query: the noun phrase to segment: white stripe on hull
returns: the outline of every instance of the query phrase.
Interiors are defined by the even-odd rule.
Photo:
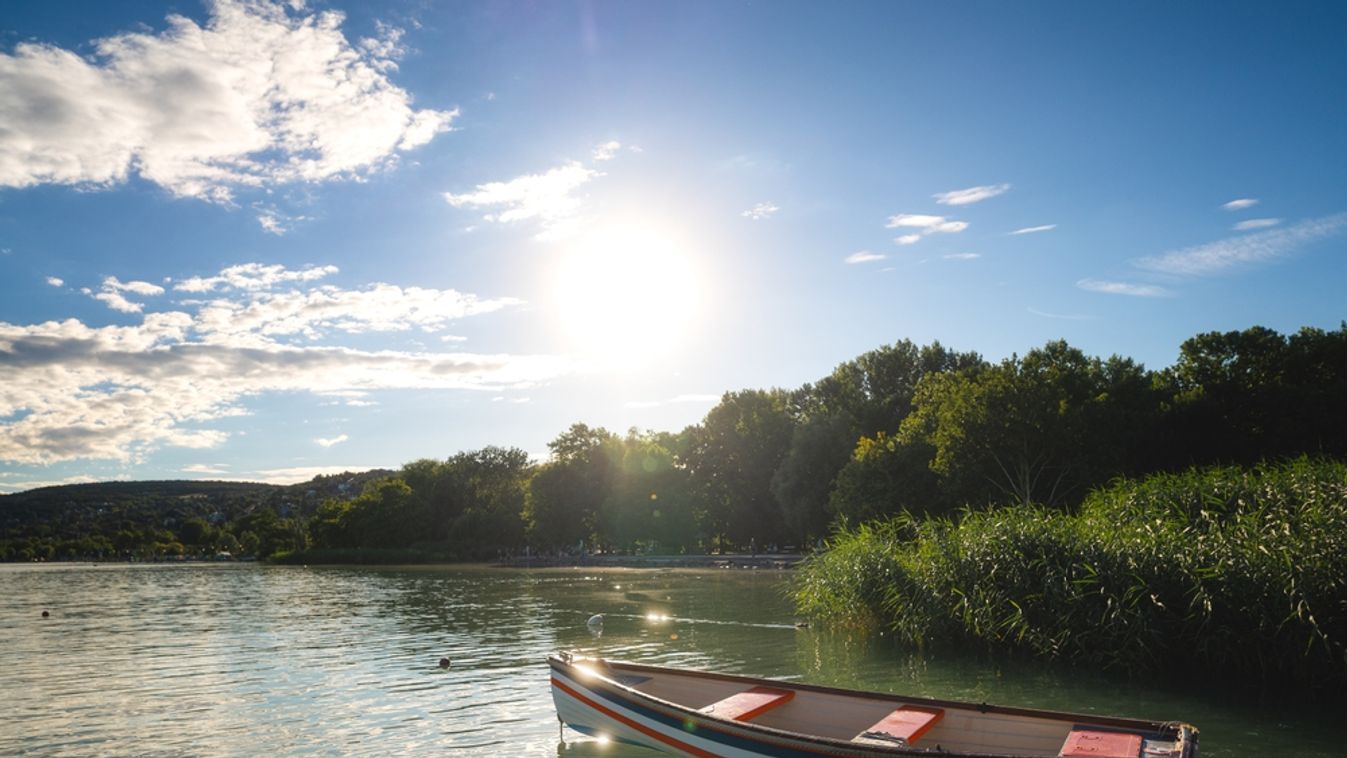
[[[695,755],[652,737],[602,713],[577,700],[554,685],[552,691],[557,711],[563,722],[588,728],[604,734],[663,751],[687,755]],[[727,758],[761,758],[765,753],[746,750],[707,739],[687,730],[671,727],[648,718],[620,704],[596,694],[583,684],[553,670],[552,676],[578,692],[630,720],[680,743],[689,744],[708,753]]]

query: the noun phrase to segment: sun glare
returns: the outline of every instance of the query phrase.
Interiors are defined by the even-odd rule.
[[[564,255],[556,280],[561,325],[574,347],[594,361],[631,366],[669,354],[687,336],[688,328],[700,312],[700,288],[688,255],[672,240],[653,229],[640,227],[607,228],[577,241]]]

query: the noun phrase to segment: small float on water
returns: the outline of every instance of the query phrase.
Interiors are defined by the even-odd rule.
[[[762,756],[834,756],[851,758],[900,755],[959,756],[967,758],[1197,758],[1197,730],[1188,724],[1096,716],[864,692],[749,677],[577,657],[564,653],[549,656],[552,692],[559,720],[577,731],[672,753],[703,758]]]

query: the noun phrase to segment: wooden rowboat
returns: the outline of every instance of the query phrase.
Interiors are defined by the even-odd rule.
[[[1198,730],[1186,724],[1086,715],[872,693],[714,673],[560,655],[549,656],[552,694],[560,721],[579,732],[700,758],[755,756],[848,756],[936,755],[984,758],[1070,757],[1115,758],[1196,758]]]

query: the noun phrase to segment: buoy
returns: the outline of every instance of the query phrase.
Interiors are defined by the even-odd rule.
[[[444,669],[448,669],[451,665],[451,661],[446,657],[441,657],[438,664],[440,668]]]
[[[47,618],[50,615],[48,611],[44,610],[41,614],[43,618]]]

